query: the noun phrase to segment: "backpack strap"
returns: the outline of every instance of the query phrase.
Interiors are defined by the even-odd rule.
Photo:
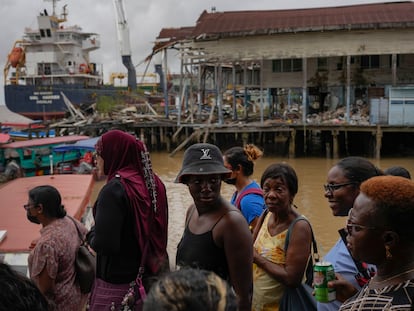
[[[263,192],[261,189],[257,188],[250,188],[243,190],[237,197],[237,198],[235,202],[235,206],[240,210],[241,208],[240,204],[243,197],[249,194],[255,194],[263,196]]]

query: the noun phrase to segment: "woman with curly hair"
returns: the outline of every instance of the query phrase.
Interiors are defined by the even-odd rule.
[[[262,157],[263,153],[259,148],[252,144],[248,144],[243,147],[233,147],[224,152],[223,157],[225,167],[232,171],[230,177],[224,180],[226,183],[234,185],[236,189],[231,199],[231,204],[235,205],[242,213],[249,225],[251,230],[255,227],[257,220],[264,210],[265,206],[263,197],[263,193],[259,185],[251,177],[254,167],[254,161]]]
[[[156,282],[149,293],[144,303],[144,311],[191,311],[195,310],[200,311],[237,311],[237,305],[236,297],[229,284],[214,273],[210,271],[190,268],[184,268],[166,275]]]

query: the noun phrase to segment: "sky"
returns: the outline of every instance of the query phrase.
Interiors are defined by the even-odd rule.
[[[260,0],[256,1],[238,0],[148,0],[144,1],[136,0],[124,0],[126,15],[130,33],[131,56],[136,68],[137,74],[144,72],[147,64],[145,62],[138,66],[151,52],[154,41],[160,32],[162,28],[176,28],[186,26],[194,26],[198,18],[204,10],[210,11],[214,7],[218,11],[269,10],[340,6],[367,3],[398,2],[394,0],[384,1],[374,0],[298,0],[294,1],[278,0]],[[105,83],[112,72],[127,72],[122,63],[117,35],[116,22],[116,13],[112,0],[58,0],[56,4],[56,13],[60,14],[63,6],[67,3],[68,21],[64,24],[68,26],[76,25],[80,26],[84,32],[93,32],[100,34],[101,48],[91,53],[91,61],[103,64]],[[37,15],[46,8],[50,15],[53,9],[52,0],[1,0],[0,13],[0,28],[2,33],[0,37],[0,65],[3,69],[8,56],[15,41],[21,39],[26,27],[37,28]],[[169,71],[173,73],[179,73],[179,68],[176,53],[171,52],[167,59],[170,64]],[[0,74],[0,104],[4,104],[3,74]],[[154,67],[151,62],[148,72],[154,72]]]

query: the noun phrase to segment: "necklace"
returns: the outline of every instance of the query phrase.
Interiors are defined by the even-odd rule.
[[[372,279],[370,283],[372,286],[373,287],[378,288],[380,285],[384,284],[388,285],[393,283],[395,282],[390,282],[393,280],[403,276],[407,276],[414,272],[414,268],[409,270],[408,270],[395,275],[394,275],[382,280],[376,280],[378,277],[378,275],[377,275]],[[414,278],[414,273],[413,276]]]

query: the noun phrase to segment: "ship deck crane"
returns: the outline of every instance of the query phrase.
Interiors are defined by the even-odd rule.
[[[129,27],[127,22],[123,0],[113,0],[114,5],[116,13],[116,18],[118,38],[122,60],[122,61],[128,72],[128,88],[131,90],[136,90],[137,86],[136,75],[136,71],[131,58],[131,51],[129,33]]]

